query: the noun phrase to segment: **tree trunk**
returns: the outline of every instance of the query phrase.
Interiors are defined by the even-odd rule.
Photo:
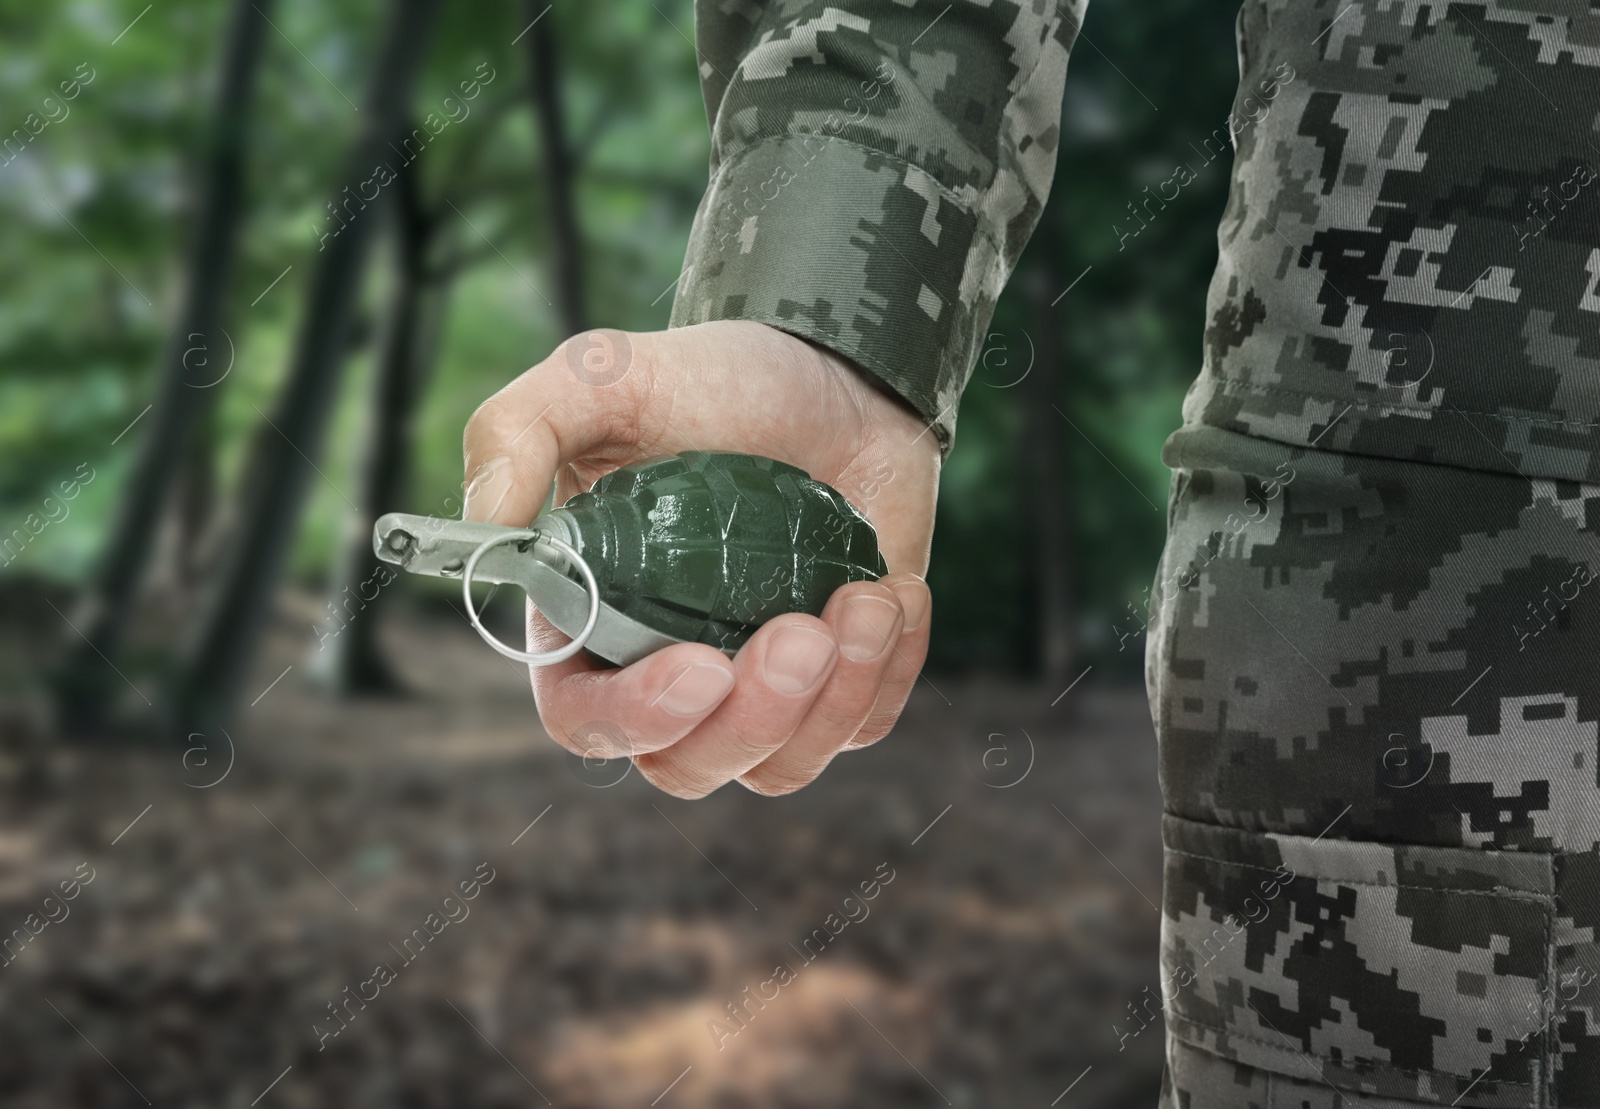
[[[393,0],[360,113],[360,126],[332,199],[332,209],[342,213],[328,221],[307,295],[306,314],[296,338],[289,373],[269,429],[261,432],[261,449],[242,495],[237,525],[216,586],[174,679],[169,708],[176,726],[204,731],[224,724],[232,714],[263,629],[297,525],[338,391],[339,378],[348,358],[347,339],[364,269],[381,217],[358,198],[364,185],[384,185],[373,167],[392,162],[401,121],[410,115],[408,107],[437,0]]]
[[[72,732],[92,732],[103,720],[116,677],[111,665],[124,636],[173,486],[195,444],[196,430],[217,397],[211,387],[226,370],[233,345],[220,329],[244,207],[245,164],[250,134],[250,104],[273,0],[237,0],[231,12],[223,46],[215,111],[198,167],[199,202],[186,267],[186,282],[174,329],[163,357],[160,386],[139,433],[139,450],[119,497],[98,567],[80,603],[74,624],[80,631],[58,677],[56,691],[62,728]]]
[[[434,216],[424,209],[416,176],[407,174],[397,180],[393,217],[396,273],[390,303],[373,370],[373,395],[367,443],[356,498],[358,512],[348,518],[329,604],[316,629],[318,646],[311,656],[311,668],[333,693],[343,695],[397,693],[404,687],[377,645],[378,614],[390,595],[395,572],[377,559],[372,550],[372,529],[379,515],[400,508],[409,479],[413,440],[413,419],[433,356],[448,278],[433,278],[426,267],[437,224]]]
[[[567,335],[577,334],[587,327],[587,313],[582,282],[581,242],[574,199],[575,168],[567,139],[553,13],[545,10],[545,18],[537,18],[528,35],[528,53],[530,68],[530,90],[541,137],[547,204],[551,219],[551,242],[553,251],[556,305],[562,327]],[[541,9],[537,0],[529,0],[527,11],[536,16]]]
[[[1062,404],[1063,353],[1059,337],[1061,322],[1048,302],[1057,287],[1053,267],[1047,265],[1037,281],[1030,282],[1034,311],[1035,361],[1023,385],[1027,468],[1032,475],[1033,513],[1037,529],[1035,556],[1038,618],[1037,637],[1041,677],[1048,689],[1063,690],[1073,677],[1074,637],[1071,589],[1071,506],[1067,503],[1065,438],[1068,430],[1054,408]]]
[[[215,518],[218,490],[217,454],[218,442],[217,418],[214,408],[208,408],[198,418],[188,459],[179,478],[176,530],[178,542],[174,563],[179,602],[189,609],[200,582],[204,580],[211,526]]]

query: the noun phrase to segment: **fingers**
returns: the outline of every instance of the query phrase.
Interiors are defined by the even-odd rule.
[[[564,464],[599,450],[623,455],[637,439],[641,391],[635,363],[648,363],[648,337],[603,329],[574,337],[479,406],[467,423],[463,441],[467,487],[462,518],[513,526],[527,525],[541,509],[557,471]]]
[[[892,661],[904,620],[903,606],[892,588],[883,584],[863,582],[841,587],[831,598],[821,617],[838,639],[840,658],[830,677],[792,736],[767,758],[740,777],[740,782],[758,793],[774,795],[792,792],[813,780],[865,723],[878,697],[885,673]]]
[[[880,581],[891,587],[906,613],[898,641],[891,652],[877,698],[860,730],[844,745],[847,750],[871,745],[888,734],[898,719],[926,661],[931,625],[931,594],[925,582],[914,574],[891,574]]]
[[[542,723],[556,741],[580,757],[632,757],[645,779],[674,796],[698,799],[736,778],[756,792],[772,796],[792,792],[815,779],[838,752],[875,743],[893,728],[926,657],[932,601],[925,583],[913,574],[894,574],[876,582],[853,583],[835,592],[820,620],[796,613],[767,622],[732,661],[708,644],[678,644],[627,667],[613,670],[583,655],[554,666],[533,669],[533,684]],[[566,638],[529,606],[529,650],[549,650]]]
[[[831,627],[819,619],[801,614],[785,614],[766,622],[740,651],[733,664],[738,676],[734,689],[716,711],[678,743],[633,760],[645,778],[668,793],[685,798],[702,797],[765,760],[795,732],[808,713],[839,658],[839,647]]]
[[[703,644],[679,644],[654,653],[631,666],[619,669],[606,667],[584,654],[553,666],[529,668],[541,722],[554,739],[573,753],[586,758],[614,758],[649,753],[677,743],[724,701],[735,685],[735,666],[719,649]],[[548,650],[568,640],[534,609],[529,602],[529,650]]]

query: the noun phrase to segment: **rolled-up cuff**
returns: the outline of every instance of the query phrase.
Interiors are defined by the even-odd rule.
[[[972,209],[917,166],[852,142],[823,135],[792,134],[758,142],[718,168],[697,213],[672,314],[672,327],[723,319],[761,322],[814,341],[848,358],[904,400],[930,423],[946,453],[953,442],[956,408],[1004,277],[992,239],[981,231]]]

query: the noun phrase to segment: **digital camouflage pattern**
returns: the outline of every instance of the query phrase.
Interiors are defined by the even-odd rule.
[[[1152,603],[1147,669],[1159,734],[1167,827],[1162,997],[1171,1041],[1168,1104],[1194,1109],[1241,1105],[1426,1104],[1527,1107],[1600,1105],[1600,794],[1600,582],[1600,487],[1254,443],[1220,431],[1176,440],[1168,542]],[[1242,451],[1264,463],[1257,475],[1235,472]]]
[[[1210,297],[1202,369],[1164,456],[1174,471],[1167,546],[1152,594],[1146,669],[1160,743],[1167,854],[1159,1014],[1168,1030],[1167,1109],[1600,1105],[1600,586],[1600,438],[1600,7],[1587,0],[1247,0],[1239,17],[1238,151]],[[930,28],[931,6],[700,3],[704,87],[715,130],[713,180],[696,222],[673,322],[756,318],[849,355],[950,434],[953,408],[996,294],[1036,219],[1052,174],[1059,88],[1082,8],[956,3]]]
[[[696,31],[702,86],[713,132],[711,182],[697,213],[673,310],[673,326],[728,319],[760,321],[809,338],[854,360],[923,414],[948,450],[959,396],[971,372],[996,301],[1042,211],[1056,164],[1060,109],[1068,55],[1082,16],[1082,0],[961,2],[948,9],[894,0],[755,2],[751,0],[696,0]]]
[[[1586,0],[1508,0],[1471,4],[1415,0],[1249,0],[1238,21],[1243,89],[1293,70],[1265,117],[1240,133],[1230,196],[1219,234],[1220,257],[1209,295],[1203,371],[1185,406],[1186,423],[1294,445],[1572,480],[1600,481],[1600,9]]]
[[[1167,846],[1162,1005],[1170,1039],[1164,1103],[1189,1109],[1333,1105],[1600,1106],[1600,750],[1600,588],[1596,588],[1600,439],[1600,9],[1564,0],[1463,4],[1252,0],[1239,17],[1242,90],[1291,68],[1267,115],[1241,134],[1209,305],[1203,370],[1165,455],[1175,472],[1167,549],[1154,591],[1146,670],[1161,743]]]

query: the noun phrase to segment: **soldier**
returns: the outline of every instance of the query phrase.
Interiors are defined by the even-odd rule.
[[[1160,983],[1168,1046],[1162,1105],[1189,1109],[1427,1105],[1600,1106],[1599,926],[1600,922],[1600,590],[1590,589],[1600,502],[1600,13],[1585,0],[1248,0],[1240,16],[1234,166],[1198,379],[1164,457],[1174,471],[1167,546],[1153,587],[1146,671],[1161,749],[1166,865]],[[679,645],[617,672],[574,660],[533,675],[545,727],[580,753],[631,754],[646,777],[677,796],[700,796],[734,778],[760,793],[785,793],[814,778],[837,752],[877,741],[890,729],[925,655],[931,608],[924,572],[940,461],[953,444],[955,408],[995,301],[1040,213],[1054,170],[1061,89],[1082,6],[957,2],[941,11],[886,1],[770,5],[704,0],[697,13],[700,72],[714,137],[711,184],[698,211],[669,332],[578,336],[483,405],[466,429],[469,517],[527,524],[553,478],[563,499],[617,463],[704,446],[765,454],[797,464],[844,491],[877,525],[890,576],[841,588],[822,616],[774,619],[731,662],[708,645]],[[584,723],[599,719],[626,749],[585,751]],[[532,649],[562,638],[534,615]]]

